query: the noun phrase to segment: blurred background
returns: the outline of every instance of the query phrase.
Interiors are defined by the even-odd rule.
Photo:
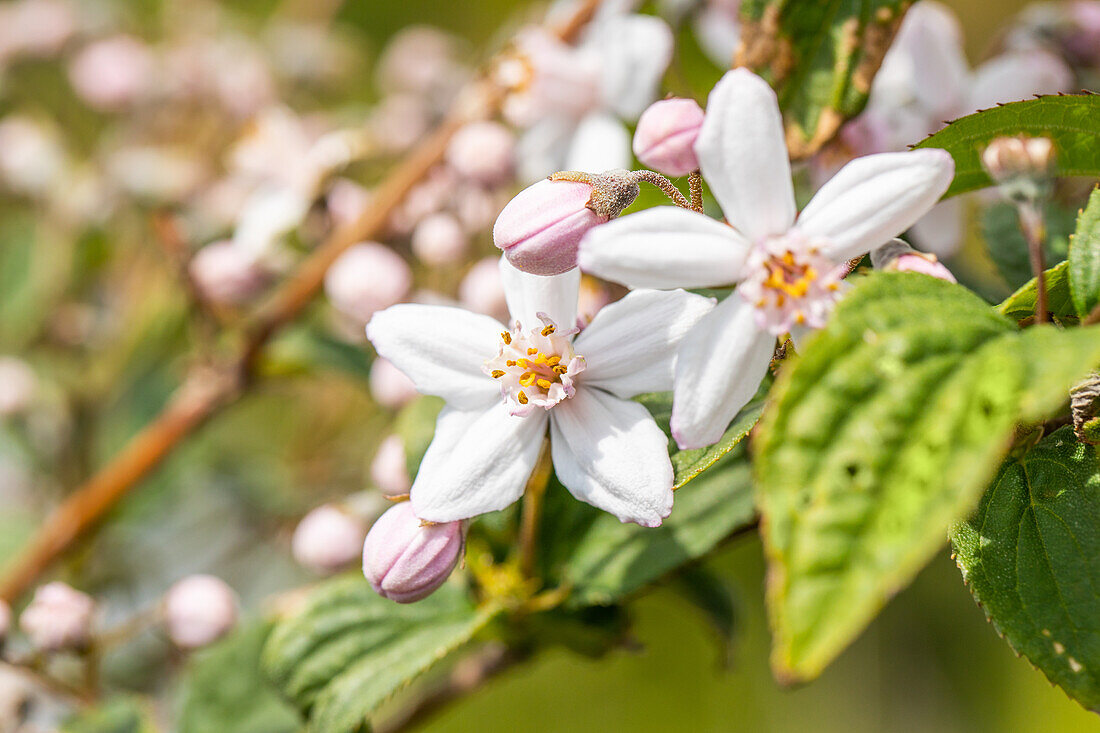
[[[461,83],[542,6],[507,0],[373,2],[369,0],[11,0],[0,3],[0,567],[9,561],[58,499],[111,456],[162,407],[188,367],[225,347],[247,306],[288,271],[336,224],[359,215],[377,181],[441,116]],[[345,500],[364,516],[382,506],[380,492],[402,493],[404,454],[386,441],[409,387],[375,362],[361,333],[370,312],[388,303],[363,302],[362,281],[394,301],[454,302],[487,312],[501,309],[499,288],[478,264],[495,253],[488,232],[499,208],[521,187],[510,142],[498,165],[456,153],[396,212],[386,252],[366,249],[326,281],[325,295],[272,344],[252,392],[193,438],[65,559],[57,576],[94,595],[107,625],[154,606],[170,584],[192,572],[212,573],[226,580],[239,595],[247,618],[257,618],[281,592],[315,578],[292,551],[292,537],[302,516],[324,502]],[[769,675],[761,548],[754,535],[734,541],[707,564],[737,587],[736,634],[729,653],[696,610],[666,588],[632,602],[637,649],[594,661],[551,650],[447,710],[427,730],[718,731],[1100,731],[1100,723],[1012,653],[971,599],[946,549],[819,681],[798,690],[781,689]],[[160,635],[139,634],[104,657],[102,685],[154,696],[161,720],[173,721],[189,690],[178,671],[190,663]],[[949,0],[964,30],[966,52],[974,65],[995,53],[1023,0]],[[956,259],[960,277],[994,301],[1012,291],[1017,275],[985,254],[980,215],[973,215]],[[683,22],[666,88],[701,98],[722,72]],[[14,730],[17,707],[33,697],[39,731],[65,715],[0,675],[0,731]],[[590,282],[591,312],[613,294]]]

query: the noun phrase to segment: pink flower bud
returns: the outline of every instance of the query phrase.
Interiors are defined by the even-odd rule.
[[[0,644],[1,646],[10,632],[12,617],[11,607],[5,602],[0,599]]]
[[[455,191],[452,204],[454,212],[466,232],[470,234],[480,233],[490,228],[503,203],[498,201],[499,197],[481,188],[469,187],[462,187]]]
[[[116,110],[132,103],[149,91],[154,74],[155,61],[147,46],[141,40],[125,35],[119,35],[89,44],[74,57],[68,68],[68,75],[75,92],[92,107],[101,110]]]
[[[379,404],[390,409],[397,409],[408,403],[419,394],[411,379],[386,359],[378,357],[371,366],[369,378],[371,395]]]
[[[186,649],[203,647],[215,641],[230,631],[236,624],[238,612],[236,594],[223,580],[210,575],[192,575],[181,580],[171,587],[165,597],[164,614],[168,635],[177,646]]]
[[[205,298],[214,303],[234,305],[245,303],[259,294],[269,282],[269,274],[253,254],[228,239],[207,245],[198,251],[190,263],[189,271],[193,281]]]
[[[36,648],[53,651],[69,648],[80,648],[86,645],[90,637],[92,620],[95,609],[95,602],[91,597],[61,582],[52,582],[37,589],[31,602],[20,616],[20,627]]]
[[[648,107],[639,118],[633,142],[633,150],[637,158],[645,165],[669,176],[683,176],[697,169],[699,165],[694,149],[694,144],[704,119],[704,111],[694,99],[672,98],[656,102]]]
[[[460,129],[454,136],[448,146],[446,153],[446,161],[452,169],[462,177],[486,184],[499,183],[509,178],[513,172],[515,140],[510,130],[500,123],[488,121],[470,123]]]
[[[872,265],[877,269],[899,272],[914,272],[923,274],[952,283],[958,282],[953,275],[938,259],[934,254],[919,252],[900,239],[895,239],[871,252]]]
[[[335,261],[326,274],[324,283],[327,296],[334,307],[355,320],[365,324],[375,312],[400,302],[408,293],[412,283],[412,273],[407,263],[390,249],[378,243],[368,242],[352,246]]]
[[[300,522],[293,535],[291,549],[295,560],[303,566],[320,574],[333,573],[353,563],[359,556],[367,530],[365,523],[358,517],[334,505],[326,504],[311,510]]]
[[[492,316],[503,322],[508,319],[508,310],[500,273],[499,258],[489,257],[477,262],[467,273],[459,285],[458,294],[460,303],[469,310]]]
[[[400,495],[407,494],[411,487],[411,479],[408,473],[406,453],[402,440],[396,435],[391,435],[381,442],[370,467],[371,477],[376,486],[384,493],[390,495]]]
[[[494,224],[493,233],[494,242],[517,269],[540,275],[553,275],[563,273],[576,266],[577,251],[581,238],[591,228],[608,220],[586,207],[593,194],[593,185],[579,182],[542,180],[522,191],[505,206]]]
[[[326,197],[327,208],[336,226],[346,226],[357,221],[370,204],[372,196],[370,191],[352,180],[342,178],[334,181]]]
[[[438,213],[427,217],[418,224],[412,234],[411,245],[413,252],[421,262],[433,266],[450,264],[461,260],[466,253],[469,243],[465,232],[454,216],[446,213]]]
[[[410,502],[403,502],[386,511],[375,523],[368,534],[363,547],[363,570],[365,576],[377,593],[398,603],[408,603],[420,600],[434,592],[451,574],[464,550],[465,533],[462,521],[421,526],[421,522],[415,515]]]
[[[34,372],[29,365],[16,357],[0,356],[0,417],[9,416],[24,412],[30,405],[37,390],[37,379]]]

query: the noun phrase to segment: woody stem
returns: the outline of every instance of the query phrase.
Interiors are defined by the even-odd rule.
[[[549,447],[549,440],[545,438],[538,460],[525,489],[519,537],[519,562],[522,573],[527,577],[533,577],[537,550],[538,531],[543,505],[543,500],[552,472],[552,464]]]

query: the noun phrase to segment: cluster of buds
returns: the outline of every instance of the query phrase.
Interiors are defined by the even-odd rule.
[[[981,157],[983,166],[1006,199],[1016,202],[1033,202],[1049,196],[1056,159],[1056,151],[1052,141],[1045,137],[1014,136],[995,138],[983,151]]]
[[[51,582],[37,589],[30,603],[23,611],[19,619],[20,627],[36,648],[47,651],[58,651],[66,649],[82,649],[89,643],[96,604],[91,597],[62,582]]]

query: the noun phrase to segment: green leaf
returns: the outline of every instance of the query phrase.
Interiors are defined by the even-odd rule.
[[[155,733],[157,729],[151,720],[150,706],[139,698],[131,696],[118,696],[94,707],[84,710],[66,722],[61,728],[61,733]]]
[[[679,566],[703,556],[736,530],[750,524],[754,516],[750,482],[750,472],[743,447],[738,447],[676,494],[673,511],[661,527],[653,529],[619,522],[615,517],[587,507],[585,532],[567,535],[573,551],[565,563],[563,575],[573,590],[567,603],[572,607],[595,604],[609,604],[661,577]]]
[[[1058,320],[1076,320],[1076,312],[1073,305],[1069,284],[1067,262],[1063,262],[1045,272],[1048,300],[1048,311]],[[1034,278],[998,306],[998,311],[1013,320],[1020,321],[1034,317],[1037,297],[1036,282]]]
[[[970,512],[1007,451],[1017,423],[1041,420],[1066,402],[1069,388],[1100,361],[1100,328],[1063,330],[1046,325],[1021,331],[965,288],[922,275],[881,272],[864,277],[840,303],[828,326],[811,339],[802,355],[780,377],[758,429],[755,457],[758,496],[769,572],[767,599],[774,636],[773,669],[782,680],[812,679],[860,632],[893,594],[906,586],[943,543],[951,524]]]
[[[735,635],[737,628],[736,601],[734,587],[724,578],[702,566],[690,565],[675,576],[674,584],[680,592],[680,597],[689,602],[701,613],[716,636],[720,647],[719,665],[728,669],[732,664],[735,647]]]
[[[281,697],[272,683],[261,672],[259,663],[261,652],[271,630],[270,624],[262,623],[244,627],[225,639],[195,655],[190,662],[186,680],[186,691],[179,723],[179,733],[293,733],[301,728],[301,719],[294,709]]]
[[[308,713],[311,731],[319,733],[342,733],[357,730],[368,716],[395,692],[466,642],[493,617],[494,612],[476,609],[459,586],[447,583],[428,598],[413,604],[399,605],[376,594],[361,576],[347,576],[326,583],[313,593],[303,610],[277,625],[264,652],[264,667],[280,685],[286,694]]]
[[[1019,288],[1033,279],[1028,246],[1020,228],[1016,208],[1004,201],[988,207],[982,212],[981,222],[983,234],[991,257],[1005,281],[1011,288]],[[1052,204],[1045,208],[1048,237],[1044,252],[1044,262],[1049,263],[1065,261],[1069,249],[1069,243],[1076,221],[1076,211]]]
[[[429,396],[421,396],[402,408],[394,421],[394,431],[401,438],[405,448],[408,472],[410,477],[415,477],[421,462],[434,436],[436,420],[445,403],[441,398]]]
[[[1081,212],[1069,249],[1069,284],[1077,314],[1084,319],[1100,302],[1100,187],[1093,190],[1086,208]]]
[[[1023,654],[1054,683],[1087,708],[1100,711],[1100,462],[1095,447],[1077,443],[1071,428],[1065,427],[1043,439],[1023,456],[1009,459],[982,499],[975,516],[955,528],[952,536],[956,560],[972,593],[998,631],[1018,653]]]
[[[741,442],[756,424],[763,410],[764,402],[772,382],[770,374],[762,383],[756,395],[734,419],[721,438],[713,445],[701,449],[682,450],[670,439],[670,457],[674,470],[674,488],[678,489],[712,466]],[[642,394],[635,399],[646,407],[666,434],[670,435],[669,425],[672,412],[673,396],[672,392]]]
[[[942,148],[952,154],[956,167],[954,179],[944,198],[992,186],[992,182],[980,164],[981,151],[996,137],[1018,135],[1049,137],[1056,146],[1059,174],[1069,176],[1100,176],[1100,126],[1096,121],[1100,116],[1100,94],[1050,96],[1006,104],[959,118],[914,147],[921,148]]]
[[[786,123],[788,147],[796,160],[810,156],[833,137],[845,120],[858,114],[865,106],[872,81],[909,5],[909,0],[749,0],[741,6],[741,46],[737,60],[739,66],[746,66],[767,80],[776,90]]]

